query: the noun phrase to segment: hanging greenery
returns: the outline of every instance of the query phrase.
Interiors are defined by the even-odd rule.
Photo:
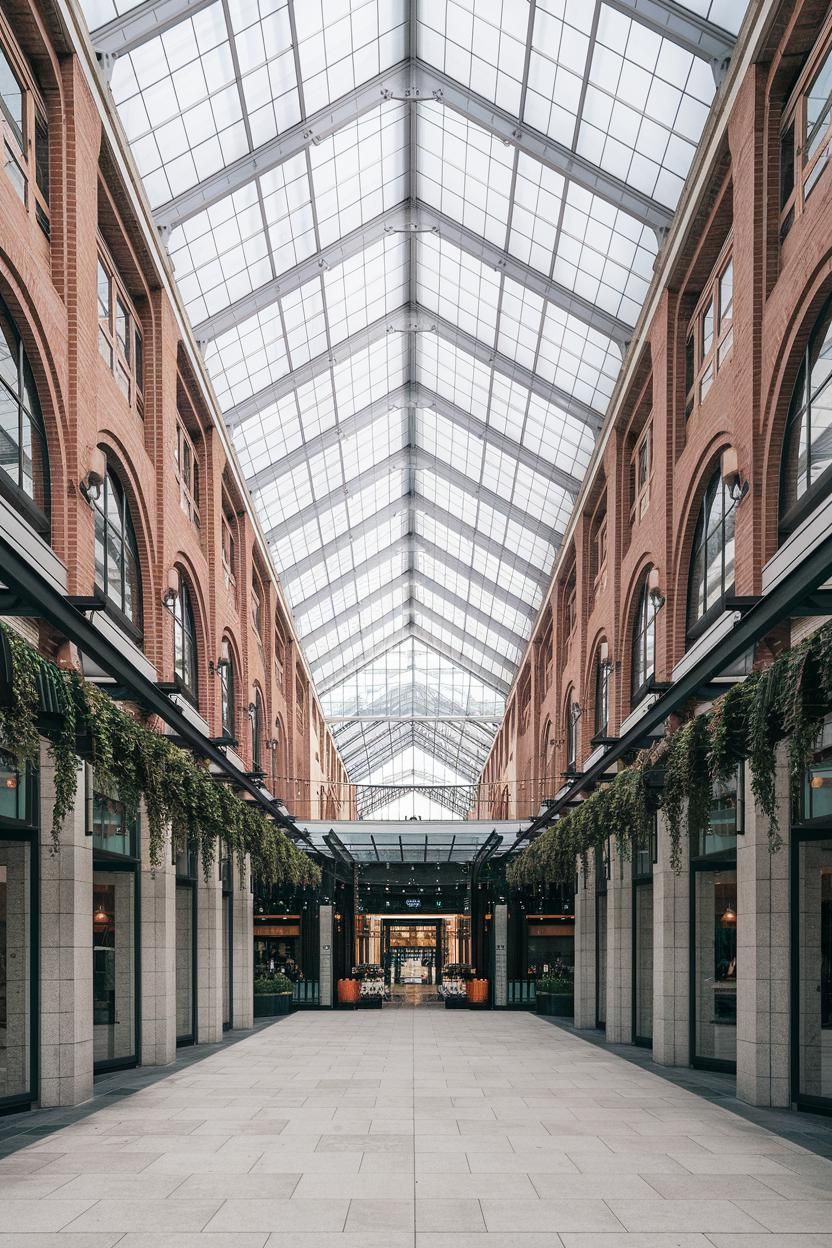
[[[55,798],[52,823],[52,842],[57,848],[63,823],[76,799],[79,756],[94,763],[97,789],[134,805],[143,796],[148,820],[150,865],[161,866],[169,832],[182,844],[199,850],[206,878],[210,875],[220,841],[225,841],[237,860],[241,881],[246,855],[250,855],[253,874],[265,882],[300,886],[319,882],[320,868],[252,803],[239,799],[230,788],[213,781],[207,767],[120,707],[108,695],[73,672],[64,672],[37,653],[28,643],[7,626],[0,624],[11,651],[13,676],[10,706],[0,709],[0,743],[22,762],[38,763],[41,734],[47,738],[55,767]],[[42,686],[50,689],[59,712],[39,720]]]
[[[775,852],[782,846],[776,800],[776,745],[787,739],[790,778],[793,785],[800,783],[820,734],[824,719],[832,710],[832,624],[827,624],[797,645],[779,655],[772,664],[730,687],[705,714],[695,715],[675,730],[659,749],[665,771],[662,805],[670,842],[670,860],[673,871],[681,871],[683,837],[698,838],[709,826],[713,783],[728,781],[740,763],[748,761],[755,804],[768,823],[769,851]],[[647,811],[644,777],[646,765],[645,756],[617,774],[613,782],[599,790],[551,826],[510,864],[507,877],[513,886],[565,882],[573,878],[578,858],[586,871],[589,855],[609,835],[615,836],[621,854],[627,858],[633,843],[645,834]]]

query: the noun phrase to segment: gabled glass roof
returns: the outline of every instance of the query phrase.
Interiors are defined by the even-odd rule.
[[[326,713],[353,780],[421,790],[474,782],[484,762],[578,493],[668,226],[746,7],[742,0],[255,0],[83,0],[85,12],[219,400],[272,548]]]

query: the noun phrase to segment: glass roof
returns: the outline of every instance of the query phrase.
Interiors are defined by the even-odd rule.
[[[389,786],[391,810],[409,788],[458,816],[466,799],[431,796],[476,780],[490,747],[650,282],[657,251],[671,219],[746,7],[742,0],[256,0],[83,0],[84,9],[209,372],[269,540],[323,705],[352,778],[366,789],[364,813],[379,810],[372,784]]]

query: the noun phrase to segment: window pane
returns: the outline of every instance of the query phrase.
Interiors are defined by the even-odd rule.
[[[810,481],[812,485],[832,463],[832,382],[812,400],[811,415]]]
[[[110,279],[106,269],[99,259],[97,269],[97,279],[98,311],[99,319],[107,323],[109,328],[110,290]]]
[[[4,1005],[4,1015],[0,1029],[0,1098],[24,1094],[30,1091],[30,991],[31,961],[30,848],[26,842],[4,841],[0,843],[0,968],[0,1000]]]
[[[724,327],[725,323],[732,319],[733,299],[733,262],[729,261],[720,278],[719,287],[720,330]]]
[[[48,129],[45,120],[38,116],[35,123],[35,165],[37,186],[47,203],[49,198],[49,162]]]
[[[709,352],[713,343],[714,317],[713,300],[709,300],[702,315],[702,356],[705,357]]]
[[[832,54],[829,54],[806,93],[806,140],[805,161],[809,161],[817,149],[824,134],[827,125],[832,87]]]
[[[3,49],[0,46],[0,100],[5,114],[21,147],[23,146],[23,94],[22,89]]]

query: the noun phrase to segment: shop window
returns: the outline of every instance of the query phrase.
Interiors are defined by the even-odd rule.
[[[717,374],[729,355],[733,345],[733,259],[722,255],[702,295],[689,327],[685,347],[685,377],[686,393],[685,412],[688,417],[696,406],[705,399]]]
[[[182,510],[198,529],[200,526],[199,460],[196,448],[190,436],[181,421],[177,419],[176,474],[180,489],[180,505]]]
[[[296,725],[298,733],[304,733],[306,716],[305,711],[305,696],[304,691],[300,683],[301,677],[299,672],[296,678],[297,683],[296,688]]]
[[[780,145],[780,237],[785,239],[827,167],[832,143],[832,50],[827,42],[811,57],[799,79],[784,113]]]
[[[92,808],[92,831],[94,852],[102,851],[108,854],[137,858],[138,854],[138,808],[94,790]]]
[[[218,674],[220,686],[221,714],[221,727],[223,736],[234,740],[236,728],[235,693],[235,678],[233,658],[230,645],[227,640],[223,640],[221,650],[221,657],[218,666]]]
[[[741,763],[734,774],[724,781],[714,781],[712,785],[712,800],[708,825],[699,835],[691,850],[694,857],[703,858],[724,854],[735,855],[738,835],[744,832],[744,768]]]
[[[609,721],[609,686],[611,671],[611,665],[608,655],[607,643],[603,642],[598,648],[595,671],[595,708],[594,731],[596,737],[604,737],[608,735]]]
[[[695,531],[688,586],[687,628],[689,639],[710,623],[723,607],[725,596],[733,590],[735,563],[735,533],[736,503],[729,488],[718,469],[712,476],[706,488]]]
[[[656,627],[656,606],[649,592],[647,575],[645,575],[642,587],[638,597],[633,627],[631,677],[632,700],[633,706],[644,696],[655,675]]]
[[[143,416],[143,342],[139,318],[112,261],[104,251],[100,249],[97,264],[97,278],[99,333],[99,351],[107,366],[114,376],[127,401],[139,414]]]
[[[33,212],[40,227],[48,238],[49,232],[49,137],[45,106],[28,64],[18,53],[10,37],[6,39],[5,22],[0,14],[0,124],[2,132],[4,170],[28,212]]]
[[[809,338],[792,395],[788,414],[781,483],[781,528],[788,532],[799,523],[820,498],[828,494],[832,480],[832,299],[826,305]]]
[[[174,669],[175,679],[182,691],[195,704],[198,696],[197,656],[196,631],[190,591],[180,573],[180,586],[172,605],[174,654]]]
[[[832,716],[825,721],[810,762],[804,773],[802,784],[795,796],[797,800],[796,819],[801,823],[822,820],[832,821]]]
[[[280,632],[275,630],[274,655],[274,674],[276,686],[279,691],[283,690],[285,685],[284,650],[284,643]]]
[[[105,597],[108,607],[116,617],[138,640],[141,636],[141,600],[138,549],[125,492],[115,475],[108,469],[98,494],[91,493],[95,524],[95,584]]]
[[[5,304],[0,299],[0,490],[12,505],[26,517],[36,530],[44,535],[49,534],[49,468],[45,429],[40,404],[32,370],[20,336]]]
[[[638,439],[631,458],[631,522],[635,523],[643,517],[649,506],[652,475],[652,427],[649,421]]]
[[[737,874],[735,869],[708,868],[695,871],[692,880],[694,896],[694,919],[692,936],[694,944],[693,1009],[693,1060],[695,1065],[719,1069],[733,1070],[736,1060],[737,1013],[737,963],[738,957]]]
[[[197,854],[192,847],[177,850],[174,856],[176,880],[175,891],[175,927],[176,961],[175,982],[176,1004],[176,1047],[196,1043],[196,978],[197,964],[196,951],[197,929]]]
[[[797,1079],[793,1094],[800,1108],[819,1110],[829,1113],[832,1108],[832,838],[827,827],[824,831],[793,833],[797,842],[797,875],[796,906],[792,918],[792,946],[796,953],[794,981],[798,990],[798,1009],[793,1020]]]

